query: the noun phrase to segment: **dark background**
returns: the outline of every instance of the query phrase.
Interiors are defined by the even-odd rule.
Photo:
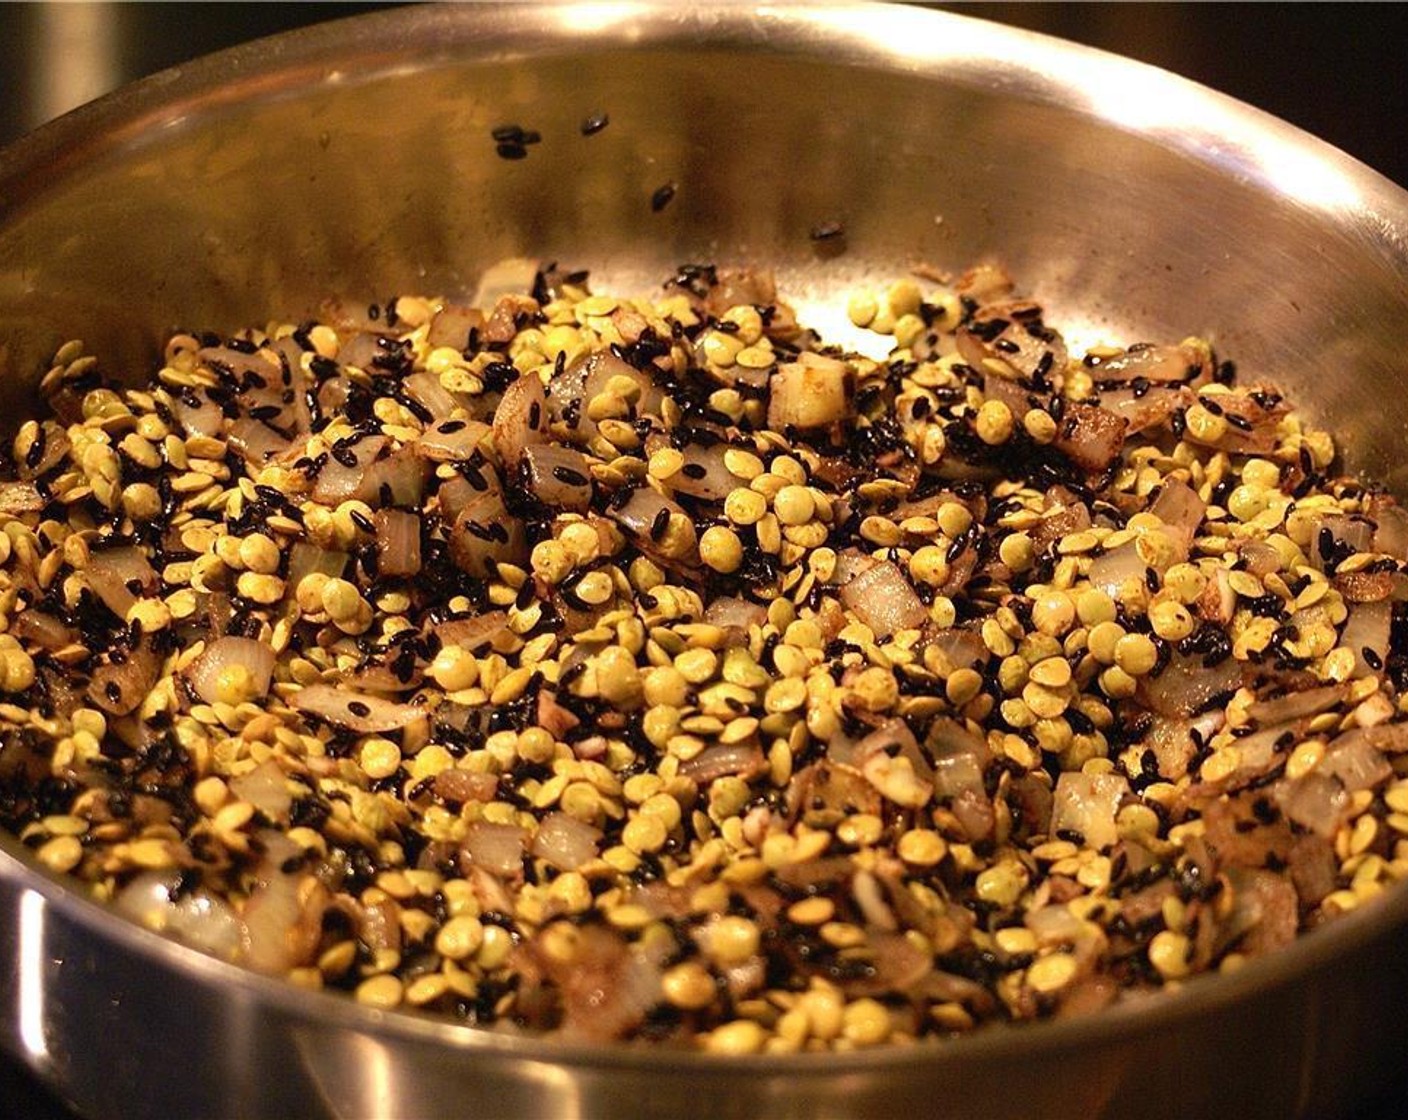
[[[955,3],[936,6],[1074,40],[1160,66],[1257,106],[1331,142],[1398,183],[1408,185],[1408,50],[1408,4],[1335,4]],[[0,144],[10,141],[52,116],[123,82],[236,43],[295,27],[393,5],[340,3],[66,4],[0,4]],[[70,1114],[14,1065],[0,1057],[0,1119],[71,1120]],[[1408,1116],[1408,1080],[1351,1119],[1405,1120]]]

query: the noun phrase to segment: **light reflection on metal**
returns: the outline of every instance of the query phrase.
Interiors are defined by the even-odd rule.
[[[45,1025],[45,1001],[47,961],[45,951],[45,900],[36,891],[24,891],[19,900],[18,934],[18,1031],[20,1042],[31,1061],[37,1064],[48,1060],[48,1046]]]
[[[806,13],[809,22],[852,40],[864,40],[874,49],[912,59],[916,69],[940,65],[958,76],[971,69],[980,85],[1016,90],[1025,85],[1039,100],[1046,92],[1066,103],[1082,100],[1090,114],[1130,131],[1170,138],[1181,148],[1223,168],[1259,172],[1259,177],[1277,192],[1316,209],[1351,211],[1364,206],[1364,196],[1351,177],[1318,151],[1307,150],[1304,137],[1289,126],[1266,117],[1262,130],[1246,128],[1249,107],[1166,71],[1038,35],[1013,36],[1001,25],[972,22],[959,37],[926,33],[925,13],[900,7],[884,11],[820,5]],[[758,8],[759,17],[791,21],[797,14],[783,8]],[[1227,137],[1237,137],[1237,145],[1228,148]]]
[[[122,78],[118,54],[119,33],[117,4],[112,3],[43,4],[38,11],[41,44],[36,56],[41,60],[33,110],[33,125],[62,114],[115,88]]]

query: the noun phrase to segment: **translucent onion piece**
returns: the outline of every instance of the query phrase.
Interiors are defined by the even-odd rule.
[[[562,812],[551,812],[542,819],[530,845],[529,853],[561,871],[576,870],[596,857],[602,836],[601,830]]]
[[[237,687],[251,700],[261,699],[268,693],[276,658],[275,651],[267,644],[250,638],[223,636],[210,643],[205,650],[185,671],[187,680],[193,690],[204,703],[213,704],[221,699],[222,678],[229,682],[233,671],[242,670]]]
[[[842,603],[873,631],[877,639],[883,640],[899,630],[920,627],[928,616],[923,604],[898,567],[889,561],[882,561],[853,578],[840,589]]]
[[[1104,851],[1119,840],[1115,817],[1122,799],[1130,792],[1127,780],[1119,774],[1092,774],[1065,772],[1059,776],[1055,785],[1052,818],[1052,835],[1058,836],[1067,831],[1078,833],[1089,847]]]
[[[288,701],[296,710],[315,716],[332,725],[361,734],[377,733],[399,729],[426,717],[426,710],[422,707],[390,701],[367,694],[361,694],[325,684],[314,684],[303,687]]]

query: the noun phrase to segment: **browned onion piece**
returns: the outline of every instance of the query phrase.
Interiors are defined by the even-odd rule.
[[[311,494],[314,500],[325,505],[335,506],[355,496],[367,469],[388,443],[386,436],[374,435],[363,437],[350,444],[343,443],[335,447],[318,473]]]
[[[946,802],[971,841],[978,841],[991,834],[995,821],[993,808],[984,784],[984,770],[990,757],[985,741],[957,720],[943,718],[935,721],[926,740],[926,747],[932,761],[935,794],[941,803]]]
[[[1277,805],[1289,819],[1327,839],[1331,839],[1350,812],[1350,797],[1340,782],[1327,774],[1314,771],[1294,781],[1284,779],[1276,784],[1273,791]]]
[[[527,485],[537,499],[550,509],[584,512],[589,508],[592,496],[592,478],[587,458],[578,450],[550,443],[529,445],[523,452],[522,459]]]
[[[77,632],[52,615],[34,608],[20,611],[12,616],[8,632],[22,643],[36,645],[45,650],[53,652],[77,642],[79,637]]]
[[[505,467],[511,470],[517,466],[527,445],[543,442],[549,418],[545,391],[541,378],[531,372],[522,375],[505,389],[501,400],[494,414],[492,428],[494,444]]]
[[[1118,458],[1124,442],[1126,421],[1110,411],[1089,404],[1071,403],[1066,406],[1053,446],[1083,470],[1092,473],[1104,471]]]
[[[887,638],[899,630],[921,627],[928,616],[926,609],[911,585],[896,565],[888,561],[881,561],[857,575],[842,586],[839,593],[842,603],[873,631],[878,641]]]
[[[1154,386],[1143,391],[1127,388],[1100,391],[1099,406],[1124,420],[1127,424],[1126,435],[1135,434],[1167,423],[1178,410],[1187,408],[1196,400],[1192,391],[1184,387],[1169,388]]]
[[[767,419],[769,428],[780,433],[792,428],[807,430],[821,428],[848,419],[853,413],[854,371],[845,361],[804,351],[795,361],[779,364],[771,379]]]
[[[436,421],[442,421],[449,418],[456,408],[464,407],[464,402],[444,387],[438,374],[425,371],[420,371],[407,376],[402,383],[408,396],[426,409]]]
[[[472,617],[453,619],[435,626],[432,632],[444,647],[455,645],[468,650],[475,650],[490,642],[508,627],[508,617],[506,611],[496,610]]]
[[[983,263],[966,269],[955,283],[955,290],[960,294],[968,297],[979,305],[986,305],[1012,292],[1015,284],[1009,273],[1001,265],[994,263]]]
[[[691,442],[679,448],[684,460],[683,467],[664,481],[671,491],[707,501],[721,501],[741,482],[725,466],[724,455],[728,445],[723,442],[707,445]],[[656,436],[646,440],[646,449],[649,454],[670,444],[664,436]]]
[[[760,748],[754,741],[734,744],[724,744],[707,747],[692,758],[680,764],[678,773],[702,786],[718,778],[733,775],[746,778],[754,776],[766,769],[767,764]]]
[[[1181,344],[1177,346],[1142,344],[1135,344],[1122,354],[1103,359],[1090,372],[1097,382],[1144,380],[1150,382],[1200,384],[1212,373],[1205,351],[1197,347]]]
[[[477,488],[462,475],[456,474],[447,479],[441,480],[436,491],[438,510],[441,521],[447,526],[452,525],[467,505],[487,489],[491,488],[489,477],[493,477],[492,487],[495,493],[500,493],[496,476],[490,468],[484,468],[477,476],[484,486]]]
[[[418,574],[422,567],[421,542],[421,521],[418,514],[404,510],[380,509],[375,515],[378,574],[382,576],[403,577]]]
[[[1183,435],[1187,441],[1237,454],[1262,455],[1271,453],[1276,447],[1276,430],[1280,420],[1289,410],[1283,401],[1274,394],[1269,395],[1265,387],[1249,387],[1249,389],[1220,394],[1212,398],[1224,417],[1232,417],[1219,435],[1211,439],[1201,436],[1198,429],[1189,427]],[[1271,402],[1269,406],[1262,404],[1263,400]]]
[[[157,682],[163,659],[153,648],[150,636],[144,636],[136,647],[124,653],[113,651],[108,660],[93,672],[87,694],[103,710],[114,715],[126,715],[138,708]]]
[[[1059,333],[1041,323],[1041,308],[1033,302],[1023,300],[984,305],[973,315],[972,326],[957,330],[956,341],[959,352],[974,369],[984,373],[993,372],[983,364],[989,360],[997,360],[1023,378],[1043,377],[1064,371],[1068,360],[1067,349]]]
[[[338,376],[323,381],[317,390],[317,402],[320,412],[325,416],[333,416],[343,410],[351,394],[352,384],[348,377]]]
[[[722,628],[727,632],[726,645],[737,645],[746,644],[750,627],[754,625],[762,626],[766,623],[767,611],[761,604],[733,597],[720,597],[710,601],[705,610],[703,621]]]
[[[470,332],[482,328],[485,321],[483,313],[478,308],[446,304],[432,317],[427,333],[427,342],[432,347],[448,347],[463,352],[468,348]]]
[[[198,697],[207,704],[214,704],[218,700],[221,675],[239,666],[247,671],[252,691],[251,699],[261,698],[268,693],[276,658],[274,650],[266,643],[243,637],[223,636],[211,642],[204,651],[185,671],[186,680]]]
[[[428,459],[438,462],[461,462],[471,459],[491,430],[490,426],[478,420],[440,420],[426,428],[414,446],[417,453]]]
[[[527,556],[526,536],[520,519],[510,516],[497,490],[489,490],[478,494],[464,506],[452,525],[448,541],[451,556],[457,566],[472,575],[483,578],[491,577],[495,573],[497,562],[515,562]]]
[[[250,803],[272,821],[286,821],[293,800],[284,772],[275,760],[271,757],[251,770],[229,781],[230,790],[239,798]]]
[[[1348,548],[1356,553],[1373,551],[1374,526],[1363,518],[1345,515],[1332,515],[1319,518],[1314,522],[1307,554],[1312,566],[1324,572],[1327,559],[1337,551]]]
[[[1386,554],[1400,560],[1408,559],[1408,513],[1393,498],[1386,496],[1375,496],[1369,503],[1368,514],[1376,523],[1373,544],[1374,551]]]
[[[1372,603],[1390,598],[1395,588],[1395,578],[1398,573],[1386,571],[1358,571],[1354,572],[1337,572],[1331,582],[1348,603]]]
[[[975,631],[954,627],[934,630],[923,639],[926,645],[935,647],[942,655],[947,667],[944,672],[945,676],[959,669],[976,668],[980,670],[990,659],[991,653],[979,634]]]
[[[158,577],[144,552],[135,545],[91,551],[84,574],[89,586],[106,607],[120,618],[124,618],[138,597],[154,595],[159,585]]]
[[[1170,530],[1170,537],[1179,547],[1179,561],[1186,560],[1199,527],[1206,512],[1206,504],[1195,491],[1182,482],[1175,479],[1165,481],[1157,497],[1148,511],[1161,519]]]
[[[548,386],[548,407],[553,421],[562,425],[568,442],[585,443],[597,434],[597,424],[586,413],[588,403],[604,390],[613,377],[622,377],[634,382],[641,393],[633,411],[637,417],[658,415],[664,394],[649,376],[636,369],[609,350],[594,353],[574,361],[563,373],[553,378]]]
[[[1160,715],[1185,717],[1199,714],[1213,701],[1236,689],[1242,682],[1244,665],[1230,656],[1214,667],[1205,667],[1200,656],[1189,656],[1175,652],[1164,670],[1155,677],[1140,677],[1140,694],[1146,706]]]
[[[1247,708],[1247,715],[1258,724],[1263,726],[1284,723],[1313,716],[1333,708],[1342,701],[1347,691],[1344,685],[1331,684],[1319,687],[1289,692],[1273,699],[1258,699]]]
[[[648,486],[634,489],[625,503],[608,507],[608,515],[624,528],[641,550],[670,566],[698,565],[697,537],[692,520],[678,504]],[[668,515],[673,515],[671,523],[681,527],[679,538],[671,538],[665,531]]]
[[[366,467],[354,493],[355,497],[374,507],[393,506],[419,506],[424,489],[426,465],[411,446],[407,446],[377,458]]]
[[[1393,606],[1387,601],[1356,603],[1352,605],[1340,639],[1340,644],[1352,650],[1355,655],[1354,677],[1373,676],[1382,677],[1389,653]]]
[[[498,777],[490,773],[470,771],[454,767],[438,772],[434,779],[433,788],[436,796],[455,803],[492,801],[497,793]]]
[[[317,572],[332,578],[342,577],[349,557],[345,552],[324,549],[307,541],[296,541],[290,550],[286,585],[289,595],[295,593],[298,585],[305,576]]]
[[[1121,801],[1130,791],[1126,778],[1118,774],[1093,774],[1066,772],[1059,776],[1055,785],[1051,828],[1054,837],[1068,831],[1078,833],[1089,847],[1102,850],[1112,847],[1119,839],[1115,818]]]
[[[1024,389],[1010,377],[996,374],[985,370],[982,374],[983,382],[982,391],[985,399],[998,401],[1006,405],[1013,416],[1020,422],[1023,417],[1035,407],[1040,407],[1042,402],[1040,397]]]
[[[539,952],[545,970],[559,989],[563,1016],[560,1032],[563,1039],[599,1042],[620,1038],[639,1025],[661,998],[661,970],[659,961],[648,955],[644,943],[628,944],[619,933],[599,926],[582,926],[573,960],[569,965],[551,953]]]
[[[381,372],[382,367],[391,351],[390,345],[394,340],[374,330],[363,330],[355,333],[341,342],[337,356],[337,360],[341,365],[354,367],[370,374]]]
[[[580,725],[580,719],[569,709],[558,702],[556,693],[549,688],[543,688],[538,691],[536,716],[538,725],[552,734],[555,739],[562,740]]]
[[[1337,779],[1348,793],[1375,787],[1393,774],[1392,767],[1368,736],[1359,736],[1349,731],[1331,741],[1322,760],[1315,771]]]
[[[1176,781],[1187,774],[1189,764],[1197,756],[1197,747],[1193,740],[1188,721],[1162,716],[1155,716],[1139,747],[1153,752],[1160,775],[1168,781]]]
[[[499,824],[480,819],[472,822],[468,826],[461,847],[470,864],[499,877],[515,876],[521,873],[527,838],[525,830],[515,825]]]
[[[594,859],[603,834],[600,829],[580,821],[564,812],[550,812],[541,820],[529,848],[531,854],[561,871],[573,871]]]
[[[1294,940],[1299,923],[1299,901],[1295,889],[1282,874],[1260,869],[1233,867],[1226,870],[1232,896],[1232,908],[1223,927],[1218,931],[1217,944],[1219,949],[1236,943],[1238,951],[1248,956],[1254,956],[1286,946]]]
[[[399,729],[425,717],[427,713],[423,707],[390,701],[368,694],[362,694],[322,683],[303,686],[288,702],[298,711],[316,717],[334,726],[361,734],[379,733]]]

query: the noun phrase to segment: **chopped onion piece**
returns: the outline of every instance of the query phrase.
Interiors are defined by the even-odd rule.
[[[148,928],[175,938],[193,947],[226,960],[234,959],[240,947],[243,927],[235,912],[224,902],[202,891],[178,893],[179,876],[169,873],[150,871],[141,873],[119,891],[113,901],[118,910]]]
[[[1160,715],[1185,717],[1201,713],[1214,701],[1233,691],[1242,683],[1244,665],[1230,656],[1213,667],[1205,667],[1201,657],[1174,653],[1165,669],[1155,677],[1144,677],[1140,679],[1142,697],[1147,707]]]
[[[314,500],[329,506],[335,506],[354,497],[368,467],[387,444],[386,436],[374,435],[363,437],[350,445],[346,444],[335,447],[318,473],[311,495]]]
[[[881,561],[853,578],[840,589],[842,603],[873,631],[878,641],[887,638],[899,630],[916,628],[922,625],[928,614],[913,588],[896,565],[888,561]]]
[[[273,758],[269,758],[249,772],[230,780],[229,787],[237,797],[249,803],[272,820],[280,822],[286,821],[293,799],[288,789],[287,780],[283,770]]]
[[[211,399],[204,390],[191,389],[173,394],[173,410],[177,419],[188,436],[219,437],[222,433],[224,425],[224,413],[220,406]]]
[[[421,542],[421,521],[418,514],[404,510],[382,509],[375,514],[377,553],[377,571],[380,576],[402,577],[418,575],[422,567]]]
[[[435,626],[432,632],[444,647],[455,645],[471,651],[482,647],[508,628],[508,614],[501,610],[488,612],[473,617],[453,619]]]
[[[294,594],[303,578],[315,572],[334,578],[343,576],[349,556],[346,552],[324,549],[307,541],[300,540],[294,543],[290,551],[286,585],[289,595]]]
[[[407,446],[376,459],[367,466],[354,492],[353,496],[376,508],[389,506],[418,507],[421,501],[425,482],[425,463],[412,447]]]
[[[83,572],[90,587],[107,608],[118,617],[125,619],[127,613],[138,597],[149,596],[155,593],[159,585],[158,577],[144,552],[135,545],[92,551]]]
[[[541,378],[532,372],[521,375],[504,390],[503,396],[494,414],[492,428],[494,444],[505,467],[511,469],[516,467],[522,458],[524,450],[528,445],[543,442],[549,417],[545,391]]]
[[[230,446],[240,453],[252,471],[259,471],[271,460],[287,454],[291,446],[290,440],[262,421],[246,416],[232,423],[226,438]]]
[[[206,704],[216,704],[221,698],[222,686],[240,692],[245,699],[254,700],[262,698],[268,693],[276,658],[274,650],[266,643],[243,637],[224,636],[213,641],[185,671],[187,681],[198,697]]]
[[[1206,504],[1195,491],[1180,481],[1172,479],[1165,482],[1157,498],[1150,507],[1149,512],[1162,520],[1169,530],[1169,534],[1179,547],[1178,561],[1187,560],[1192,544],[1206,511]]]
[[[1118,458],[1123,445],[1127,423],[1123,418],[1105,409],[1086,404],[1073,403],[1067,406],[1053,446],[1083,470],[1092,473],[1104,471]]]
[[[438,374],[422,371],[407,376],[402,383],[407,395],[427,410],[435,420],[442,421],[450,417],[456,408],[462,407],[462,403],[457,397],[444,387]]]
[[[1054,837],[1066,832],[1077,832],[1087,845],[1098,850],[1104,850],[1118,842],[1119,835],[1115,819],[1121,801],[1130,791],[1126,778],[1118,774],[1089,774],[1077,772],[1064,772],[1058,778],[1055,786],[1051,828]]]
[[[295,709],[318,718],[332,725],[361,734],[377,733],[399,729],[426,717],[426,710],[422,707],[390,701],[367,694],[360,694],[325,684],[313,684],[302,687],[289,701]]]
[[[803,351],[795,361],[780,364],[771,379],[767,426],[781,433],[789,428],[815,429],[848,419],[852,414],[854,372],[845,361]]]
[[[550,509],[584,512],[588,509],[592,496],[592,479],[587,458],[575,449],[550,443],[525,446],[522,456],[524,475],[527,486],[538,500]]]
[[[442,419],[426,428],[414,446],[417,453],[428,459],[438,462],[462,462],[470,459],[481,446],[491,430],[490,426],[478,420],[446,420]]]
[[[113,653],[109,654],[109,660],[94,671],[89,684],[88,695],[100,708],[113,715],[126,715],[139,707],[156,683],[160,673],[163,659],[153,648],[150,637],[144,637],[137,647],[123,654],[123,660],[113,660]]]
[[[1274,787],[1275,800],[1282,811],[1289,819],[1327,839],[1332,838],[1350,812],[1350,797],[1340,782],[1330,775],[1313,771],[1294,781],[1283,780]]]
[[[703,786],[718,778],[733,775],[751,777],[765,770],[767,765],[761,750],[754,741],[734,744],[724,744],[707,747],[692,758],[680,764],[678,774]]]
[[[573,871],[596,858],[598,846],[602,838],[602,831],[563,812],[549,812],[540,822],[529,849],[531,854],[561,871]]]
[[[259,881],[240,915],[243,923],[243,963],[262,972],[280,974],[306,961],[316,949],[321,930],[321,922],[326,900],[325,892],[311,891],[305,898],[300,890],[300,875],[281,870],[286,861],[302,856],[303,850],[281,833],[266,830],[258,835],[264,846],[264,858],[260,866]]]
[[[514,562],[527,556],[526,538],[521,520],[508,514],[499,492],[489,489],[478,494],[464,506],[452,525],[448,541],[451,556],[457,566],[471,575],[483,578],[493,577],[499,562]]]
[[[1354,677],[1375,676],[1382,677],[1389,653],[1392,612],[1391,604],[1387,600],[1352,604],[1339,643],[1355,653]]]
[[[467,827],[462,847],[471,864],[501,878],[521,874],[527,838],[524,829],[514,825],[498,824],[481,819],[471,822]]]

